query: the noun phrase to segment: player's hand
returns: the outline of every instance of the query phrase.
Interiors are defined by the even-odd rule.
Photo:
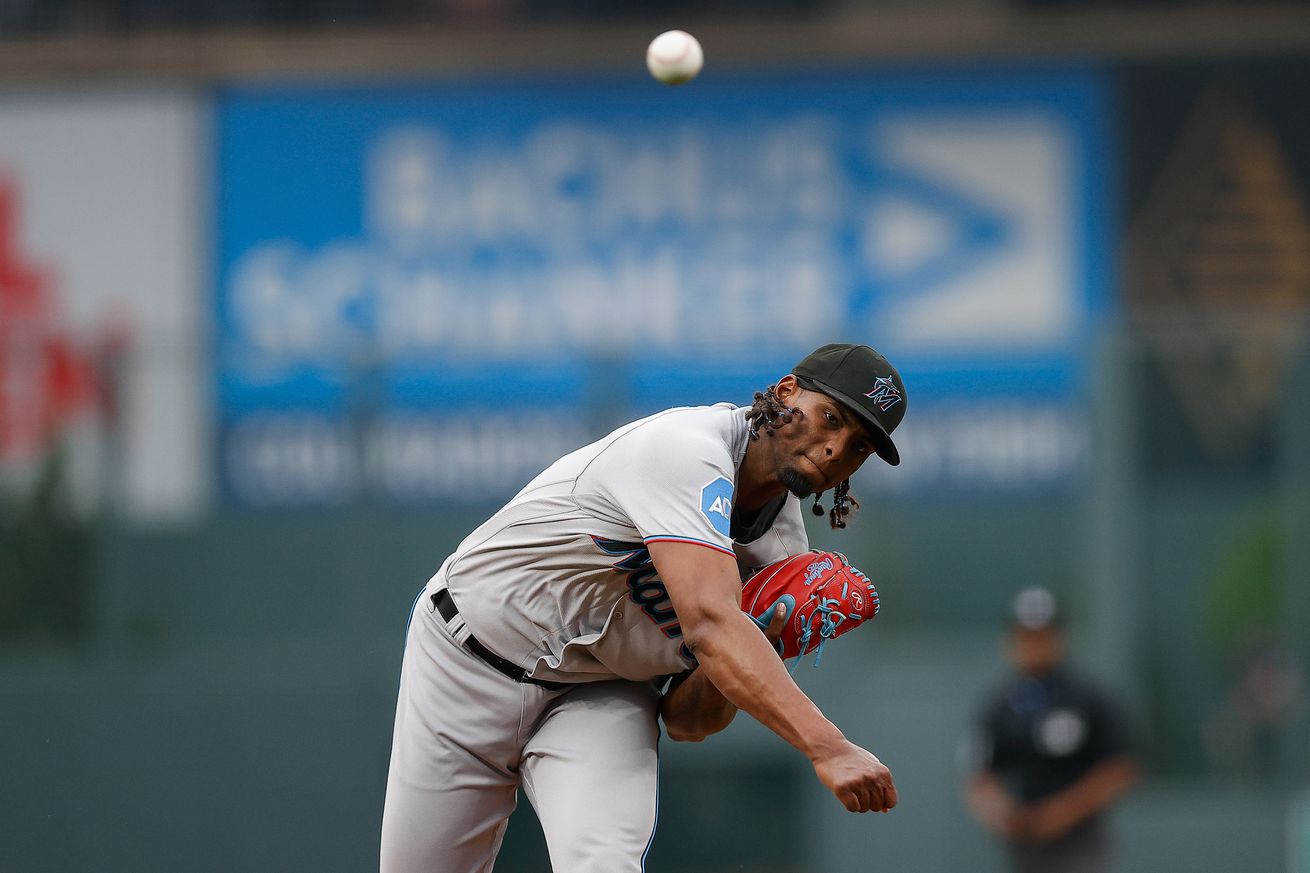
[[[786,627],[788,616],[788,610],[785,603],[780,602],[775,605],[768,627],[764,631],[766,638],[777,652],[782,655],[781,639]]]
[[[1024,839],[1027,835],[1027,816],[1025,810],[1008,796],[996,789],[973,804],[974,810],[983,825],[996,835],[1008,839],[1015,840]]]
[[[896,805],[898,797],[889,769],[870,752],[849,742],[846,742],[833,753],[814,760],[814,768],[819,779],[850,812],[880,811],[887,812]]]
[[[1023,836],[1035,842],[1050,842],[1065,836],[1078,820],[1077,812],[1057,796],[1031,807],[1027,812]]]

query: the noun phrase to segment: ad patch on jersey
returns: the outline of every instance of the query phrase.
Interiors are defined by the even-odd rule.
[[[730,535],[730,529],[732,509],[733,485],[727,478],[720,476],[704,486],[701,493],[701,511],[714,528],[725,537]]]

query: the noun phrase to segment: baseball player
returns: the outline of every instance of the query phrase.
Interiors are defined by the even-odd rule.
[[[658,721],[673,739],[697,741],[726,727],[740,707],[807,756],[821,782],[852,812],[887,811],[898,801],[890,771],[873,754],[851,743],[796,686],[764,633],[740,608],[743,573],[808,548],[800,499],[834,492],[829,523],[842,528],[854,506],[847,479],[872,455],[900,463],[891,434],[905,414],[906,390],[896,368],[869,346],[834,344],[815,350],[746,409],[727,404],[670,409],[632,423],[556,461],[461,543],[421,591],[411,615],[401,677],[381,837],[381,873],[472,873],[491,869],[521,784],[539,816],[554,869],[563,873],[632,873],[642,870],[656,820]]]

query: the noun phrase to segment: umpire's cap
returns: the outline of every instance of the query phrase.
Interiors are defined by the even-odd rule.
[[[1040,586],[1025,588],[1017,594],[1012,603],[1010,621],[1012,629],[1034,631],[1057,630],[1062,629],[1064,617],[1058,601],[1052,592]]]
[[[905,386],[896,368],[882,355],[867,345],[837,343],[822,346],[795,365],[792,372],[802,387],[827,394],[851,409],[867,424],[878,455],[890,465],[900,464],[900,455],[890,435],[904,417],[907,401]]]

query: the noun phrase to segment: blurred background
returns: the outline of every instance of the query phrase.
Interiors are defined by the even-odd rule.
[[[848,532],[811,528],[814,544],[842,549],[877,581],[884,605],[877,624],[798,668],[797,681],[836,722],[893,768],[902,802],[891,816],[845,815],[797,754],[746,718],[704,745],[665,744],[660,825],[648,867],[656,872],[1000,871],[1001,855],[961,802],[961,742],[973,712],[1003,675],[1004,614],[1019,588],[1048,585],[1068,609],[1074,662],[1125,701],[1145,778],[1115,814],[1122,871],[1310,871],[1310,726],[1305,672],[1310,656],[1310,12],[1304,4],[1041,0],[604,2],[578,0],[0,0],[0,833],[0,871],[366,871],[374,868],[405,619],[414,594],[464,535],[552,459],[627,420],[666,406],[749,398],[823,341],[868,341],[898,364],[911,394],[899,469],[872,464],[853,483],[864,507]],[[658,85],[644,71],[645,44],[672,26],[695,32],[706,50],[705,73],[681,89]],[[539,829],[522,802],[497,870],[547,871]]]

